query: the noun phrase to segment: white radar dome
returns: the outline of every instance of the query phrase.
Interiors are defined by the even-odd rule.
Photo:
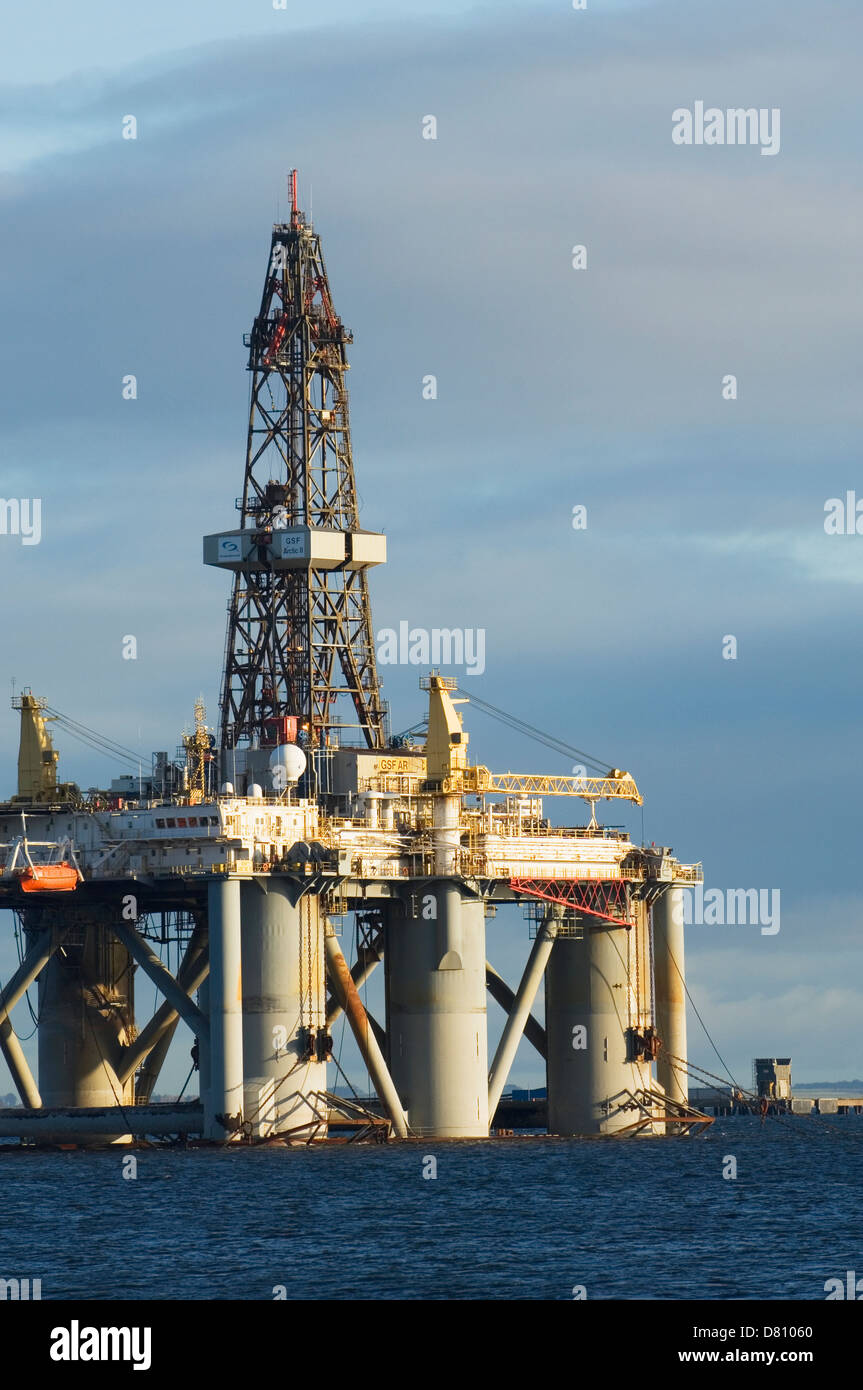
[[[306,755],[301,748],[294,744],[283,744],[274,749],[270,757],[270,769],[274,784],[277,788],[296,783],[302,775],[305,770],[307,763]]]
[[[248,797],[252,799],[263,797],[263,790],[259,783],[252,783],[248,790]]]
[[[234,785],[229,781],[225,781],[221,787],[221,794],[231,796],[234,794]]]

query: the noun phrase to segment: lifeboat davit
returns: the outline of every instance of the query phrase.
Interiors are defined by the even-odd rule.
[[[77,869],[71,863],[58,863],[60,864],[32,865],[26,868],[21,875],[20,884],[22,891],[27,893],[46,892],[68,892],[76,889],[79,876]]]

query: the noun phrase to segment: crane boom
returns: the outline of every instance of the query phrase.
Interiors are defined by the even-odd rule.
[[[434,672],[420,680],[421,688],[429,690],[429,716],[426,746],[427,774],[431,787],[446,795],[483,794],[492,792],[541,796],[578,796],[591,805],[591,826],[595,825],[595,804],[598,800],[625,799],[642,806],[643,799],[633,779],[628,772],[613,768],[603,777],[579,777],[536,774],[492,773],[486,766],[469,764],[467,754],[468,737],[450,692],[456,688],[454,680]]]
[[[632,777],[628,773],[613,769],[607,777],[580,777],[510,773],[496,774],[481,766],[465,768],[459,788],[467,793],[495,792],[512,794],[517,793],[540,796],[575,796],[590,801],[602,799],[626,799],[637,805],[643,804],[643,799]]]

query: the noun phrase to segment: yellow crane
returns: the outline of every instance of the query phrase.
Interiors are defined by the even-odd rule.
[[[189,804],[198,804],[203,801],[207,791],[206,780],[206,767],[211,754],[211,745],[210,731],[206,724],[206,711],[202,696],[195,703],[195,729],[193,734],[183,734],[183,743],[186,754],[189,783]]]
[[[487,792],[518,793],[541,796],[577,796],[591,802],[601,799],[626,799],[638,805],[643,804],[643,798],[630,774],[619,769],[611,769],[605,777],[578,777],[511,773],[497,774],[480,765],[466,770],[464,791],[481,793]]]
[[[421,687],[429,691],[429,719],[426,749],[428,778],[444,794],[477,794],[494,793],[578,797],[591,804],[591,824],[595,825],[595,804],[598,799],[625,799],[637,805],[643,804],[643,798],[629,772],[613,768],[603,777],[579,777],[510,773],[498,774],[481,765],[469,765],[467,759],[468,738],[455,705],[466,701],[453,699],[450,692],[457,688],[455,679],[433,674],[421,680]]]
[[[47,698],[33,696],[29,687],[25,687],[23,694],[12,697],[12,707],[21,711],[21,720],[18,765],[18,794],[13,800],[48,804],[58,799],[57,772],[58,752],[54,750],[46,713]]]

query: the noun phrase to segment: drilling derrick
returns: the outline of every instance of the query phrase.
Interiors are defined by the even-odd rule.
[[[205,562],[234,570],[221,701],[220,748],[268,748],[296,740],[313,749],[339,743],[343,729],[360,731],[345,742],[385,747],[385,718],[379,693],[366,569],[385,560],[385,537],[360,529],[349,425],[346,344],[353,340],[334,310],[319,238],[298,208],[293,172],[290,222],[275,224],[260,309],[248,336],[251,399],[240,530],[205,539]]]

